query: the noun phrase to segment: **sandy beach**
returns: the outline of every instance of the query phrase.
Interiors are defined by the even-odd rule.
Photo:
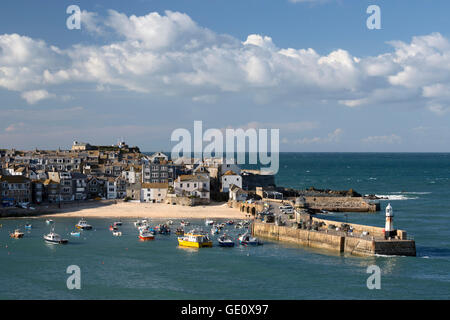
[[[83,208],[70,208],[64,209],[59,213],[45,215],[42,217],[86,217],[84,218],[94,217],[98,218],[102,217],[109,218],[113,217],[118,218],[153,218],[176,219],[199,218],[203,219],[207,218],[240,219],[247,219],[246,215],[238,210],[231,208],[225,203],[215,203],[205,206],[196,206],[192,207],[157,203],[117,202],[117,204],[112,204],[108,205]]]

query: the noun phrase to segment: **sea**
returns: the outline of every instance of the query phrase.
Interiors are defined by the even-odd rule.
[[[389,199],[381,201],[381,211],[377,213],[331,213],[323,216],[329,219],[380,226],[384,225],[384,209],[389,202],[393,206],[395,227],[404,230],[416,241],[417,257],[391,256],[359,257],[264,240],[264,245],[254,247],[237,245],[233,248],[218,247],[215,236],[213,248],[187,249],[177,247],[177,235],[157,235],[155,241],[139,242],[136,229],[130,219],[122,220],[122,237],[114,237],[108,229],[114,219],[87,219],[94,228],[90,231],[82,231],[80,238],[69,235],[79,219],[71,218],[54,218],[55,231],[70,241],[67,245],[51,245],[44,242],[42,236],[51,229],[42,218],[2,219],[0,231],[0,299],[245,299],[441,299],[450,299],[450,153],[280,153],[280,170],[276,177],[277,185],[301,189],[309,187],[344,190],[353,189],[362,194],[375,194]],[[67,284],[73,274],[66,271],[74,265],[79,267],[80,289],[69,289]],[[33,224],[22,239],[11,239],[8,233],[18,227],[23,230],[26,223]],[[379,268],[378,286],[373,287],[373,265]],[[235,238],[244,230],[227,227],[226,232]],[[203,219],[192,219],[192,227],[205,227]],[[173,230],[179,224],[180,220],[174,220]],[[165,220],[151,220],[155,225]]]

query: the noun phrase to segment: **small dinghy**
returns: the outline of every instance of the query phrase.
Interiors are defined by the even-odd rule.
[[[122,224],[122,222],[121,221],[117,221],[113,223],[113,226],[121,226]]]
[[[255,237],[253,237],[247,232],[240,236],[239,237],[239,241],[241,245],[261,245],[263,244],[260,240]]]
[[[23,238],[24,234],[23,232],[22,232],[18,229],[17,229],[13,232],[15,233],[10,233],[10,237],[13,238]]]
[[[190,222],[182,220],[180,223],[181,226],[189,226],[190,224]]]
[[[47,225],[53,224],[55,222],[51,219],[47,219],[46,222]]]
[[[122,236],[122,232],[120,231],[114,231],[112,232],[113,236]]]
[[[175,232],[177,236],[178,235],[184,235],[184,229],[180,227],[178,228],[177,228]]]
[[[32,227],[32,225],[28,223],[26,224],[25,225],[25,229],[31,229]]]
[[[148,230],[141,230],[139,234],[139,239],[143,241],[154,240],[155,237],[153,233]]]
[[[80,237],[81,233],[80,231],[73,231],[69,234],[72,236],[76,237]]]
[[[233,239],[232,238],[225,234],[221,236],[218,239],[219,246],[224,247],[234,247],[235,244]]]
[[[215,224],[214,223],[214,221],[212,220],[207,219],[206,221],[205,219],[205,224],[206,226],[211,225]]]

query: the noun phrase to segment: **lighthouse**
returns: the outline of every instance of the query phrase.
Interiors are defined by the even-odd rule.
[[[390,202],[386,208],[386,216],[385,229],[385,233],[386,237],[390,237],[394,232],[393,217],[394,217],[393,213],[393,209],[391,205],[390,206]]]

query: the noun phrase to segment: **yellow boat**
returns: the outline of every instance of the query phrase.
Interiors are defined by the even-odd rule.
[[[197,233],[195,232],[189,232],[191,233],[186,233],[184,236],[178,237],[178,240],[179,246],[188,247],[200,248],[205,247],[212,247],[212,242],[206,234]]]

